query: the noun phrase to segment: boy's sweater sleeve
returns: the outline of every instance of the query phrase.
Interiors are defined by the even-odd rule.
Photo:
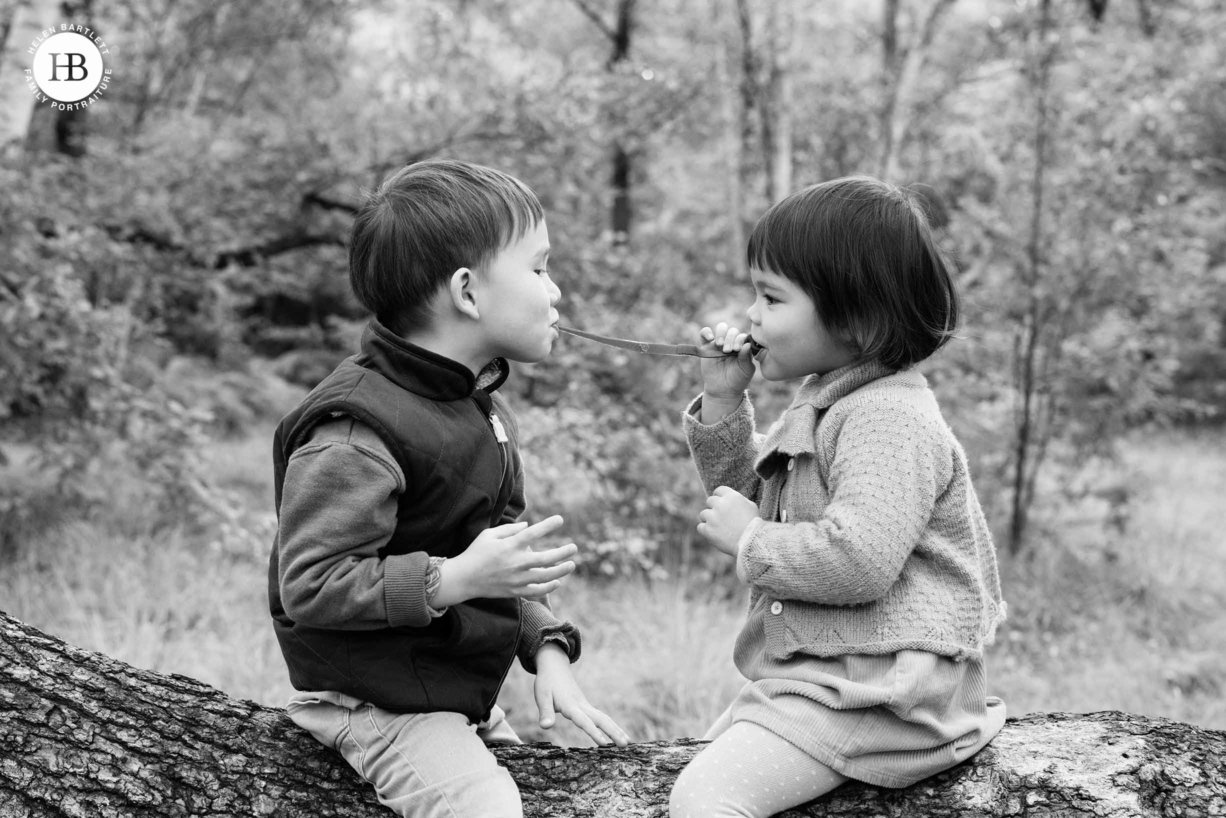
[[[525,599],[521,606],[522,635],[517,652],[521,665],[530,673],[536,673],[536,655],[543,644],[547,641],[554,641],[565,649],[571,662],[577,661],[581,652],[581,636],[577,627],[569,621],[556,619],[552,611],[546,596],[538,599]]]
[[[278,537],[280,593],[287,613],[292,620],[318,628],[357,630],[402,626],[423,627],[432,621],[424,596],[429,557],[423,552],[378,557],[377,550],[387,543],[395,530],[398,495],[406,489],[403,473],[381,439],[368,427],[348,417],[321,424],[288,461],[284,480]]]
[[[883,597],[898,579],[906,561],[928,525],[937,499],[951,479],[952,467],[949,452],[922,414],[879,407],[849,415],[840,429],[829,473],[830,501],[817,519],[782,522],[752,521],[741,538],[736,570],[742,580],[780,598],[836,605],[863,604]]]
[[[682,414],[683,429],[694,461],[706,492],[710,494],[721,485],[728,486],[754,502],[758,502],[762,482],[753,467],[764,437],[756,433],[753,407],[746,393],[735,411],[713,424],[704,424],[699,421],[703,397],[700,393]]]

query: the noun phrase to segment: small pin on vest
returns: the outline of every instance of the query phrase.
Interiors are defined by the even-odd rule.
[[[504,443],[510,441],[499,418],[495,415],[491,413],[490,418],[497,442]]]

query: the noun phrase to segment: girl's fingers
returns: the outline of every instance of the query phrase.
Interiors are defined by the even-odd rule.
[[[740,333],[735,327],[729,327],[724,334],[723,349],[726,353],[732,351],[737,338]]]

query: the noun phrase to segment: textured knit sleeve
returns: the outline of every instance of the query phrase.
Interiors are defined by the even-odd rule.
[[[521,610],[522,634],[517,653],[522,666],[530,673],[536,673],[536,655],[543,644],[547,641],[556,641],[565,648],[572,663],[578,660],[581,652],[581,637],[578,628],[571,622],[558,619],[549,607],[547,597],[539,600],[524,600]]]
[[[950,478],[950,453],[935,419],[904,402],[883,401],[860,406],[850,412],[838,430],[828,474],[830,501],[815,519],[797,519],[787,522],[754,521],[742,539],[737,569],[741,579],[777,597],[825,604],[850,605],[882,598],[899,577],[905,563],[927,526],[937,498]]]
[[[735,410],[714,424],[704,424],[699,421],[703,396],[696,397],[682,414],[682,422],[688,445],[705,490],[709,495],[721,485],[730,487],[754,502],[758,502],[761,489],[761,480],[753,468],[764,436],[756,434],[753,408],[747,393]]]
[[[278,534],[280,591],[287,615],[294,621],[320,628],[361,630],[399,626],[425,626],[432,620],[424,597],[428,558],[424,552],[378,557],[378,549],[387,543],[395,529],[398,497],[406,488],[403,474],[379,436],[356,420],[345,418],[320,425],[290,459],[286,468]]]

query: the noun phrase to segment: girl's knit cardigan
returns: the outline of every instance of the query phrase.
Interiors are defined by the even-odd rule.
[[[724,484],[759,504],[759,518],[751,522],[739,541],[738,576],[751,586],[750,610],[765,596],[774,601],[766,618],[767,652],[781,660],[799,652],[826,657],[852,653],[885,654],[911,648],[961,659],[979,658],[1005,616],[992,537],[970,480],[965,454],[944,420],[925,378],[913,370],[893,372],[872,361],[806,379],[789,408],[765,436],[756,433],[752,406],[746,396],[734,412],[711,426],[698,422],[701,395],[689,406],[682,419],[691,451],[708,494]]]

